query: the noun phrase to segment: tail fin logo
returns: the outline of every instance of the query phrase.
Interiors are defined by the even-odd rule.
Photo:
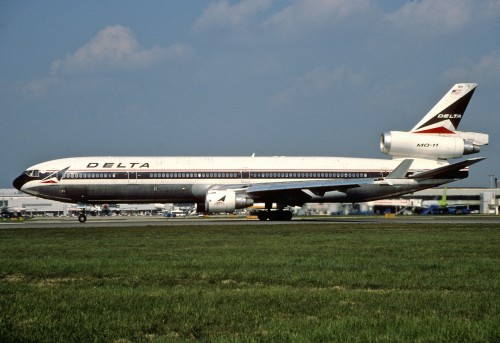
[[[416,133],[454,133],[458,128],[459,124],[476,88],[477,84],[470,83],[468,84],[458,84],[453,86],[452,88],[410,132]]]
[[[438,118],[443,119],[461,119],[462,117],[462,115],[460,114],[446,114],[440,113],[439,115],[438,113]]]

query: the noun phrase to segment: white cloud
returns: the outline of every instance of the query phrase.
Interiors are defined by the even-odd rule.
[[[482,82],[497,81],[500,77],[500,52],[494,51],[482,56],[476,63],[472,63],[467,66],[454,68],[445,72],[444,77],[445,80],[451,82],[477,82],[484,81]]]
[[[51,76],[46,78],[32,80],[25,83],[20,83],[20,86],[24,94],[30,97],[34,97],[35,98],[43,96],[47,92],[49,88],[55,86],[58,82],[57,78]]]
[[[415,1],[409,2],[396,11],[389,15],[389,19],[399,26],[415,25],[436,29],[440,28],[453,29],[462,26],[470,20],[469,9],[466,1],[456,0],[442,0],[438,1],[430,0],[424,0],[422,1]]]
[[[216,27],[220,28],[227,27],[236,27],[246,23],[251,16],[266,9],[271,6],[273,0],[244,0],[237,4],[231,5],[228,0],[221,0],[223,1],[212,2],[204,11],[201,17],[195,22],[195,28],[202,29]]]
[[[103,69],[132,69],[145,68],[158,63],[174,58],[182,57],[190,52],[189,46],[182,44],[176,44],[167,48],[158,46],[148,49],[142,48],[131,30],[120,25],[115,25],[106,27],[100,31],[87,43],[78,49],[75,53],[69,54],[64,58],[53,61],[51,68],[51,75],[78,73]]]
[[[370,2],[367,0],[295,0],[281,11],[266,20],[263,24],[264,27],[269,27],[286,36],[295,34],[305,29],[313,27],[320,27],[333,21],[337,21],[348,17],[356,13],[367,11],[370,7]]]
[[[334,86],[345,83],[352,85],[360,85],[363,81],[363,77],[359,74],[354,73],[347,66],[341,66],[333,71],[326,68],[318,68],[295,79],[292,84],[284,90],[273,95],[271,102],[276,105],[289,105],[298,99],[331,90]]]
[[[486,0],[482,1],[466,0],[424,0],[418,1],[416,0],[408,2],[397,10],[386,15],[386,20],[392,23],[401,29],[405,29],[415,33],[421,32],[426,33],[439,34],[453,32],[463,28],[476,21],[500,16],[500,0]]]

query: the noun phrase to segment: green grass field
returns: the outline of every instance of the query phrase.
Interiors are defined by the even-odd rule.
[[[0,230],[0,342],[159,342],[182,341],[257,342],[500,342],[500,228],[490,225],[393,224],[337,224],[319,225],[174,226],[135,228],[110,228],[26,229]]]

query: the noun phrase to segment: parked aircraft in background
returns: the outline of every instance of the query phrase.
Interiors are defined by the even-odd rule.
[[[422,202],[422,206],[423,210],[419,214],[426,215],[449,214],[459,215],[460,214],[470,214],[471,210],[466,205],[452,204],[448,204],[447,199],[447,187],[443,187],[443,194],[439,200],[426,200]]]
[[[18,207],[14,207],[2,206],[4,207],[0,207],[0,218],[9,218],[16,217],[25,209]]]
[[[251,206],[255,203],[265,203],[265,209],[258,212],[259,220],[290,220],[293,216],[286,206],[299,206],[309,202],[362,202],[392,197],[440,185],[468,177],[469,166],[484,158],[473,158],[450,164],[448,160],[479,152],[480,146],[488,144],[488,134],[457,131],[458,126],[476,87],[475,83],[461,83],[453,86],[446,94],[410,132],[392,131],[381,134],[380,151],[393,157],[392,159],[377,159],[334,157],[150,157],[133,156],[81,157],[59,159],[41,163],[29,168],[13,181],[15,188],[34,196],[66,202],[85,204],[120,203],[153,203],[157,202],[196,203],[198,212],[219,213],[230,212]],[[85,223],[86,216],[83,210],[78,219]]]

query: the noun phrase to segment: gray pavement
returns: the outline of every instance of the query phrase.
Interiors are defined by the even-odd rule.
[[[439,224],[462,224],[466,223],[481,224],[498,224],[500,229],[500,216],[480,215],[448,216],[397,216],[394,218],[386,218],[382,216],[318,216],[296,217],[290,222],[260,221],[244,217],[222,216],[167,218],[159,216],[145,216],[127,217],[123,216],[107,217],[95,217],[89,216],[87,222],[83,224],[79,223],[76,217],[38,218],[23,221],[13,220],[4,220],[0,221],[0,229],[31,228],[98,227],[122,227],[145,226],[202,225],[271,225],[278,224],[289,225],[306,224],[310,225],[323,224],[332,224],[381,223],[420,223],[424,225],[428,223]]]

